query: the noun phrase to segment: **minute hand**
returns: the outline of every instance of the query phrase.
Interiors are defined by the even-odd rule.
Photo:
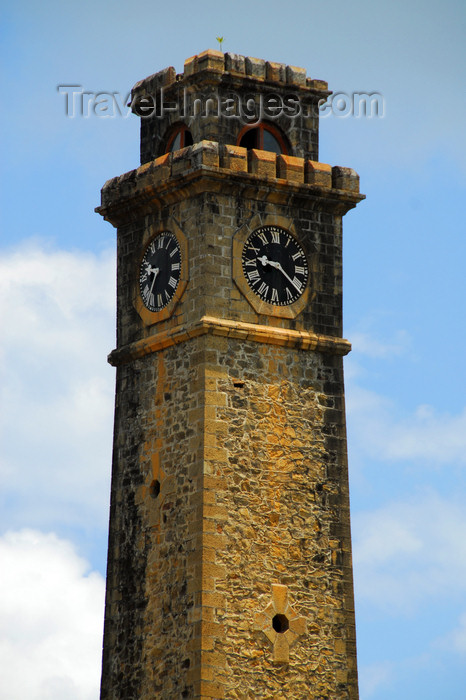
[[[287,279],[295,288],[298,292],[301,292],[302,286],[298,286],[298,284],[292,279],[291,278],[283,268],[280,263],[281,262],[273,262],[269,261],[270,264],[281,272]]]

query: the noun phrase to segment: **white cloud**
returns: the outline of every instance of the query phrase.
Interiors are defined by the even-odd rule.
[[[466,657],[466,612],[463,612],[458,618],[456,627],[441,637],[435,640],[433,645],[436,652],[446,652],[451,655],[452,652]]]
[[[452,640],[454,649],[462,654],[466,654],[466,612],[460,618],[458,627],[454,631],[452,634]]]
[[[413,414],[407,415],[400,410],[394,402],[385,397],[357,385],[353,382],[348,383],[347,392],[348,421],[350,426],[350,437],[358,452],[382,461],[423,460],[423,465],[466,464],[466,408],[457,415],[441,414],[432,405],[419,405]]]
[[[380,340],[370,333],[359,331],[349,332],[353,349],[358,353],[373,358],[389,358],[402,355],[407,351],[411,344],[411,339],[408,333],[403,330],[397,330],[392,339],[386,339]]]
[[[0,697],[10,700],[94,700],[98,697],[100,674],[104,597],[105,586],[103,578],[96,572],[89,572],[88,563],[77,555],[71,543],[56,536],[31,530],[5,533],[0,539],[0,652],[2,670],[0,677]]]
[[[466,551],[462,545],[466,538],[466,514],[462,504],[457,504],[452,500],[445,500],[434,494],[425,494],[405,501],[390,503],[374,511],[353,514],[353,543],[356,593],[361,600],[393,614],[412,614],[421,605],[436,598],[451,599],[456,596],[461,597],[466,593]]]
[[[371,698],[380,688],[384,686],[390,681],[393,670],[389,662],[381,662],[363,666],[359,668],[359,685],[361,698]]]
[[[86,521],[88,515],[105,527],[107,521],[111,448],[114,381],[113,371],[106,363],[106,357],[114,342],[114,255],[110,252],[98,254],[43,249],[38,242],[26,241],[14,250],[0,256],[0,315],[2,319],[2,344],[0,358],[0,402],[5,408],[0,421],[3,449],[0,471],[6,502],[2,517],[9,517],[9,526],[17,527],[26,524],[43,528],[55,527],[57,521],[67,525]]]

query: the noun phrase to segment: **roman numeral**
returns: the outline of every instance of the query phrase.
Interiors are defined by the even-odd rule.
[[[305,268],[301,266],[295,266],[295,274],[299,274],[304,275],[305,273]]]
[[[293,279],[293,284],[299,293],[301,293],[303,285],[301,281],[295,276]]]
[[[289,288],[287,286],[285,289],[287,297],[287,301],[288,300],[292,299],[292,294]]]
[[[292,256],[293,261],[297,260],[298,258],[302,257],[302,256],[301,252],[298,252],[293,255]]]
[[[173,277],[171,276],[168,282],[168,285],[175,289],[177,285],[177,280]]]
[[[162,307],[163,303],[161,294],[157,294],[157,307]]]
[[[245,266],[250,267],[255,267],[257,266],[257,262],[255,259],[245,260]]]
[[[262,283],[258,290],[259,295],[267,296],[267,293],[269,289],[269,286],[264,282],[262,282]]]
[[[264,245],[267,245],[268,243],[267,237],[266,236],[264,232],[260,232],[259,234],[258,232],[258,236],[261,240]]]
[[[251,281],[259,279],[259,273],[257,269],[256,269],[247,273],[248,279]]]
[[[164,244],[164,236],[159,236],[157,243],[157,248],[159,249],[163,248]]]
[[[272,290],[272,295],[271,299],[272,303],[280,301],[279,300],[278,293],[276,289],[274,287]]]
[[[180,270],[180,263],[178,262],[176,263],[172,263],[171,270],[174,271]]]
[[[275,230],[273,230],[271,231],[272,237],[272,243],[276,243],[279,244],[280,242],[280,232]]]
[[[170,257],[172,257],[177,253],[178,249],[176,246],[172,251],[169,252]]]

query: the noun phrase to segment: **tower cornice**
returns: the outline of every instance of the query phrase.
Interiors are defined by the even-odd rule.
[[[220,318],[204,316],[200,320],[189,325],[174,328],[161,332],[114,350],[108,355],[108,362],[113,366],[119,366],[153,353],[206,334],[262,343],[308,351],[322,352],[335,355],[343,356],[351,352],[351,345],[348,340],[309,332],[242,322]]]
[[[254,199],[280,204],[302,205],[343,215],[366,196],[359,193],[359,177],[353,169],[330,165],[295,157],[282,155],[253,149],[248,153],[247,149],[229,145],[221,145],[212,141],[203,141],[186,148],[162,156],[120,176],[107,181],[102,189],[101,204],[95,211],[115,226],[139,217],[150,211],[205,191],[239,194]]]

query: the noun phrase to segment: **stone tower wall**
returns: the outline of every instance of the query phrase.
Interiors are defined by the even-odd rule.
[[[207,334],[118,368],[118,400],[112,504],[113,519],[107,612],[105,698],[267,698],[355,698],[355,645],[351,570],[342,365],[341,357]],[[306,627],[289,648],[289,662],[276,663],[273,648],[258,619],[271,600],[272,584],[287,586],[295,617],[305,617]]]
[[[117,381],[102,688],[101,700],[251,699],[280,700],[358,700],[342,358],[351,347],[342,337],[342,216],[360,200],[358,176],[349,168],[331,167],[314,159],[302,124],[296,128],[304,144],[304,158],[241,148],[227,141],[226,126],[216,140],[200,140],[192,146],[153,159],[159,122],[142,126],[143,166],[105,183],[99,212],[118,228],[117,347],[108,358],[117,368]],[[305,252],[311,274],[301,313],[291,315],[277,308],[273,315],[254,305],[240,283],[238,241],[259,226],[273,223],[292,231]],[[163,230],[176,230],[185,241],[186,287],[171,314],[155,318],[141,306],[138,277],[143,251],[152,237]],[[213,79],[262,82],[296,80],[312,102],[325,88],[290,70],[244,62],[244,75],[232,59],[211,51],[189,60],[180,80],[169,69],[135,86],[135,95],[144,95],[152,84],[193,81],[198,87]],[[214,122],[205,121],[205,137]],[[266,76],[247,74],[252,67]]]

